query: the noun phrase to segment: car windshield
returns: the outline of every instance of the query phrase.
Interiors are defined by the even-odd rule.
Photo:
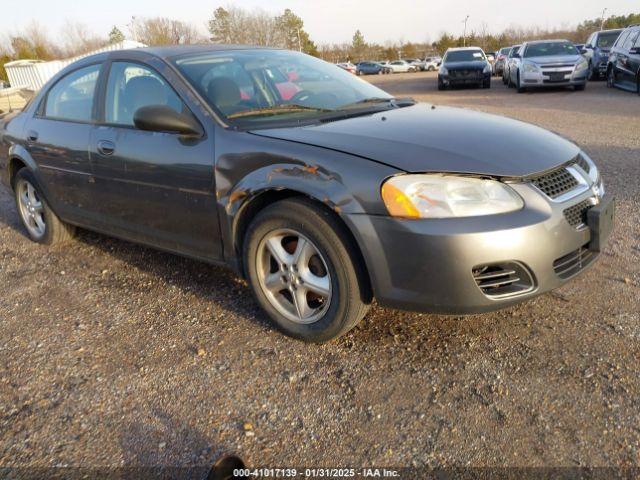
[[[477,61],[481,61],[485,60],[485,56],[481,50],[460,50],[458,51],[451,51],[446,54],[444,62],[446,63],[457,62]]]
[[[511,47],[505,47],[500,50],[500,54],[507,55],[511,49]]]
[[[221,116],[234,126],[264,128],[276,123],[300,124],[314,121],[338,114],[343,115],[346,110],[365,109],[396,108],[392,96],[337,66],[298,52],[263,49],[259,50],[217,51],[175,57],[174,63],[192,85]]]
[[[568,42],[546,42],[542,43],[536,43],[528,45],[525,50],[524,55],[525,58],[549,56],[574,55],[578,55],[578,51],[574,45]]]
[[[620,34],[620,31],[616,31],[614,32],[610,32],[602,33],[598,35],[597,43],[597,47],[604,48],[611,48],[617,39]]]

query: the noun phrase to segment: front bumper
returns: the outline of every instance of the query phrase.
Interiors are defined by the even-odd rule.
[[[558,287],[593,263],[598,255],[589,253],[590,259],[569,275],[560,276],[554,268],[554,263],[587,245],[590,239],[589,228],[577,229],[570,225],[564,215],[564,210],[594,196],[593,191],[587,191],[563,203],[550,202],[530,184],[516,184],[512,186],[525,200],[525,209],[508,214],[460,219],[402,220],[384,216],[350,215],[348,220],[362,250],[370,275],[375,296],[379,304],[394,308],[446,314],[461,314],[478,313],[499,309],[527,299]],[[486,295],[478,284],[473,272],[479,266],[505,263],[521,265],[531,275],[532,287],[526,291],[497,298]]]
[[[445,75],[439,74],[439,78],[442,84],[446,86],[480,85],[484,82],[490,81],[492,76],[491,72],[485,73],[481,71],[470,73],[465,75],[453,74],[450,69],[449,74]]]
[[[522,71],[521,76],[521,86],[528,88],[551,88],[556,87],[579,86],[587,84],[588,69],[583,69],[583,70],[562,74],[559,72],[550,72],[546,71],[530,72]]]

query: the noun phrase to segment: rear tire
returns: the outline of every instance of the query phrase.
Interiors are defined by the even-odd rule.
[[[245,237],[243,252],[245,270],[256,300],[281,331],[290,336],[308,342],[321,343],[337,338],[352,329],[366,314],[370,306],[371,296],[366,280],[367,276],[358,251],[345,228],[333,214],[309,200],[296,198],[279,201],[262,210],[251,223]],[[301,240],[310,249],[308,253],[301,253],[295,261]],[[316,293],[312,285],[324,284],[324,293]],[[311,268],[315,260],[315,271]],[[274,252],[281,252],[279,257]]]
[[[44,198],[33,174],[27,168],[22,168],[17,173],[13,181],[14,196],[21,221],[30,239],[35,242],[46,245],[62,244],[72,239],[75,231],[75,227],[62,222],[52,210]]]

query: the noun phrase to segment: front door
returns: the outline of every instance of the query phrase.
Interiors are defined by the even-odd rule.
[[[110,65],[104,98],[104,120],[91,131],[90,152],[103,221],[108,224],[108,229],[132,239],[170,250],[206,259],[220,259],[222,255],[215,196],[213,139],[209,136],[193,139],[170,133],[142,131],[136,128],[133,119],[136,110],[144,106],[163,105],[185,113],[190,113],[185,104],[165,79],[155,70],[146,64],[126,61],[113,61]]]

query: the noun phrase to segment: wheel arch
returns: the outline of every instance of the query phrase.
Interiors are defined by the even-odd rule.
[[[243,252],[245,236],[248,228],[260,211],[269,206],[282,200],[294,198],[305,200],[331,215],[340,225],[357,258],[354,259],[362,270],[364,278],[363,290],[367,301],[371,301],[373,297],[373,291],[371,277],[362,251],[351,229],[339,212],[339,207],[333,206],[327,200],[323,201],[302,191],[289,188],[268,188],[254,194],[243,203],[235,214],[231,232],[234,254],[237,264],[236,268],[242,276],[246,279],[246,271],[243,261]]]
[[[8,161],[8,178],[11,188],[14,188],[14,183],[16,175],[21,168],[27,168],[27,164],[24,160],[17,156],[11,156]]]

